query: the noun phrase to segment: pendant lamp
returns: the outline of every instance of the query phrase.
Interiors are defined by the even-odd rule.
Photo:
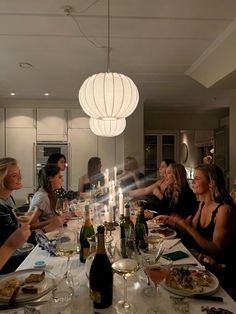
[[[89,121],[89,126],[93,133],[99,136],[107,137],[111,137],[120,135],[124,130],[126,126],[126,120],[125,118],[115,119],[99,119],[93,118],[91,117]]]
[[[110,4],[108,0],[108,38],[107,61],[107,72],[95,74],[85,80],[80,89],[78,95],[80,104],[85,113],[91,117],[100,120],[96,122],[97,126],[102,124],[101,120],[108,120],[110,124],[116,119],[121,119],[130,116],[138,105],[139,97],[138,89],[132,80],[128,77],[119,73],[113,73],[109,71],[110,59]],[[116,136],[111,134],[105,136]],[[116,121],[117,126],[120,122]],[[121,125],[125,125],[123,121]],[[113,128],[110,128],[111,131]]]

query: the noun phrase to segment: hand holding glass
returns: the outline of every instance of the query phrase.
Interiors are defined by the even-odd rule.
[[[17,219],[20,225],[29,224],[30,224],[38,208],[37,206],[33,206],[29,208],[28,207],[24,207],[14,208],[12,210],[13,213]]]

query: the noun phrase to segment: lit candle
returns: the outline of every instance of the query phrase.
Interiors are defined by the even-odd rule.
[[[111,186],[112,195],[113,203],[114,207],[116,205],[116,201],[115,188],[115,183],[116,182],[112,181]]]
[[[124,206],[123,197],[122,190],[120,187],[119,192],[119,211],[120,215],[124,215]]]
[[[108,222],[113,222],[113,204],[112,195],[110,195],[109,200],[108,207],[109,213]]]
[[[108,214],[107,205],[104,205],[104,221],[108,221]]]
[[[114,170],[114,183],[116,187],[117,184],[117,168],[115,165]]]
[[[112,181],[109,181],[109,195],[112,195]]]
[[[109,170],[107,169],[105,170],[106,174],[106,187],[110,186],[109,185]]]

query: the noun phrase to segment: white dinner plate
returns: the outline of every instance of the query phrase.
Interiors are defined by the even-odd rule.
[[[23,293],[20,288],[20,290],[16,298],[15,302],[18,303],[26,303],[33,300],[40,298],[48,293],[55,288],[56,279],[54,275],[50,272],[46,270],[45,271],[45,279],[38,283],[29,283],[24,285],[27,286],[32,285],[38,288],[38,292],[37,294],[33,294]],[[2,289],[7,282],[11,279],[15,278],[21,282],[25,282],[23,281],[31,274],[41,274],[43,270],[30,269],[27,269],[18,271],[9,274],[0,279],[0,289]],[[3,302],[8,302],[10,297],[4,296],[0,294],[0,301]]]
[[[194,292],[177,289],[173,288],[166,284],[166,283],[164,280],[161,284],[165,289],[174,294],[182,296],[191,296],[196,294],[211,295],[215,293],[218,290],[219,286],[219,282],[216,276],[213,274],[209,272],[211,276],[212,280],[212,282],[208,285],[210,286],[203,287],[203,291],[201,292]],[[197,269],[193,267],[192,267],[188,269]]]
[[[168,239],[172,239],[176,237],[177,235],[176,231],[172,229],[167,227],[163,228],[161,226],[157,226],[154,228],[150,228],[149,231],[149,235],[155,235],[159,236],[164,239],[166,240]],[[171,234],[167,235],[166,235],[161,232],[167,232]]]

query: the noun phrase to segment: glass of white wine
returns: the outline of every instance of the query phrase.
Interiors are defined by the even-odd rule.
[[[53,293],[54,302],[58,305],[62,306],[68,304],[72,299],[74,291],[74,286],[73,277],[70,271],[70,258],[74,255],[79,253],[79,247],[77,239],[77,232],[74,230],[66,229],[59,234],[57,239],[56,246],[56,254],[59,256],[63,256],[67,257],[66,271],[63,277],[60,282],[60,285],[58,285],[58,289],[56,289]]]
[[[138,271],[140,266],[138,254],[136,246],[134,239],[127,239],[124,241],[121,239],[117,241],[114,250],[112,268],[115,273],[123,277],[124,281],[124,296],[123,300],[119,300],[115,305],[115,309],[118,314],[122,314],[127,313],[132,314],[136,312],[136,308],[134,304],[130,303],[127,298],[127,279]]]
[[[27,207],[29,206],[21,206],[23,207],[13,208],[12,211],[15,216],[17,220],[20,225],[29,224],[30,224],[38,208],[37,206]]]
[[[57,215],[62,215],[68,212],[69,212],[69,204],[68,200],[67,200],[63,198],[58,198],[56,204],[55,208],[54,210]]]

